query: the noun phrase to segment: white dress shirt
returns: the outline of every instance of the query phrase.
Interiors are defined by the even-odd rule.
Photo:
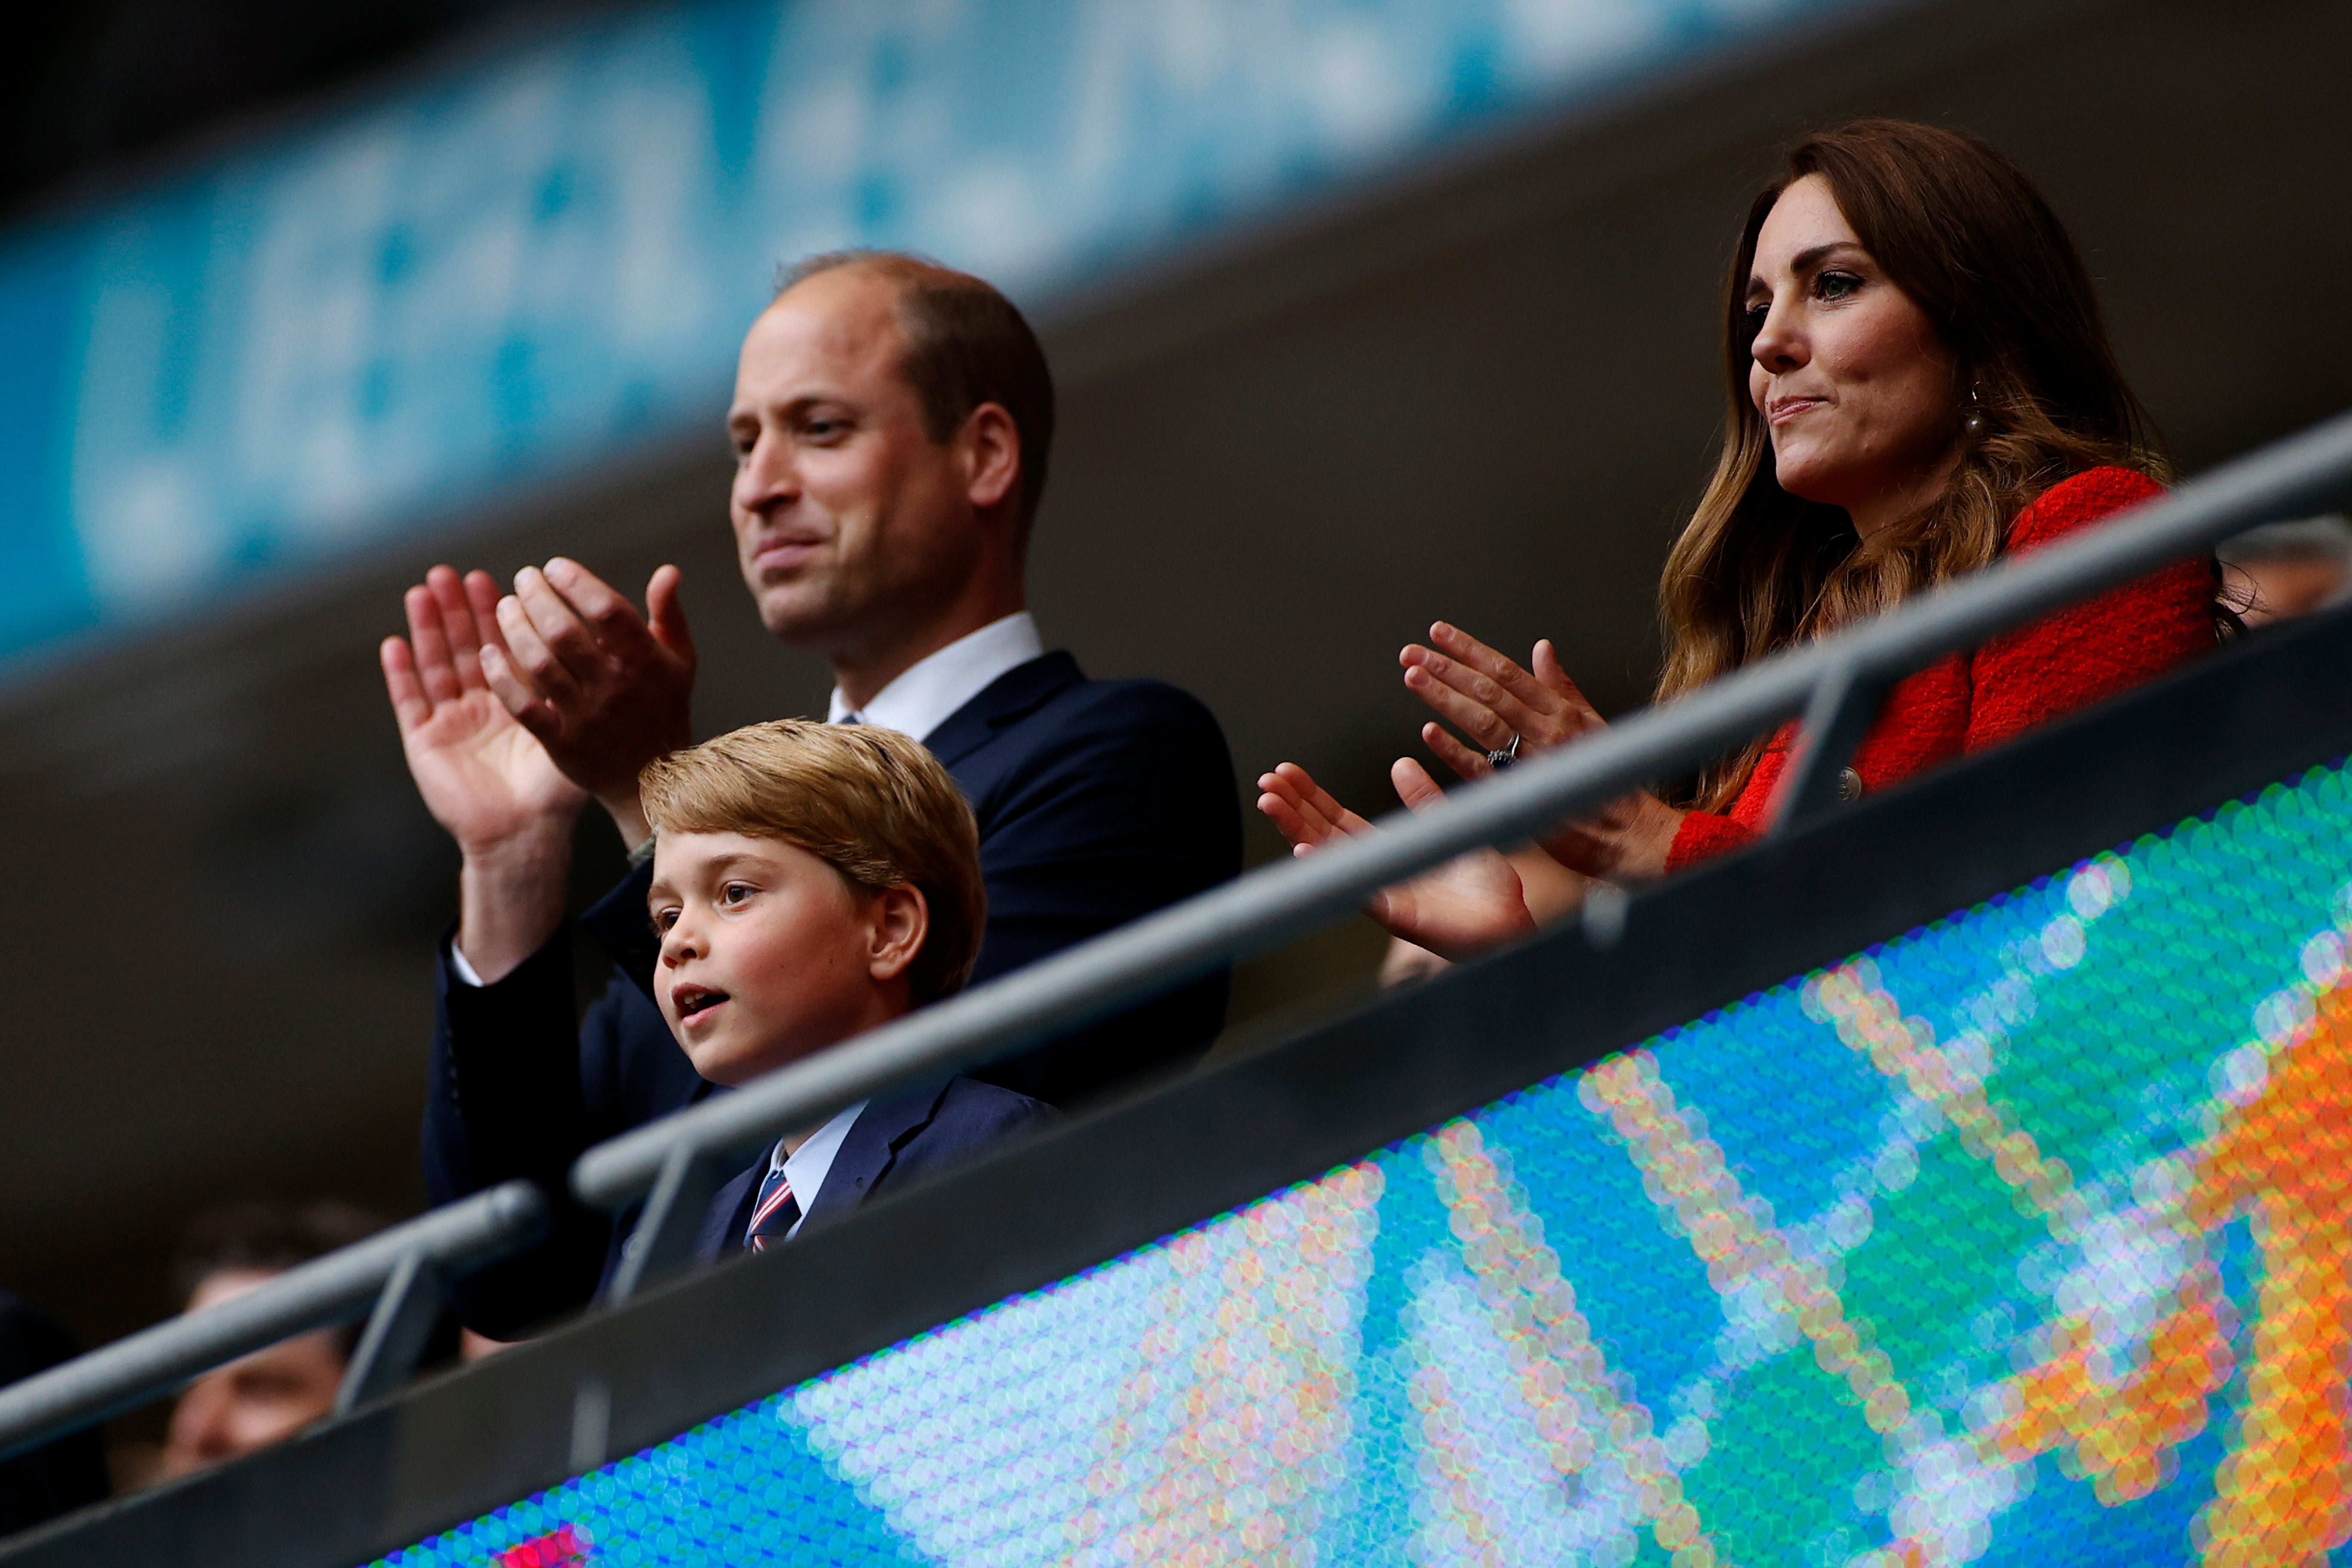
[[[781,1170],[785,1175],[802,1215],[786,1233],[787,1239],[796,1236],[821,1190],[845,1135],[869,1101],[861,1100],[838,1112],[788,1156],[782,1139],[773,1146],[767,1175]]]
[[[837,687],[829,699],[829,721],[838,723],[849,719],[898,731],[920,741],[1002,675],[1042,655],[1043,644],[1031,613],[1024,611],[1004,616],[930,654],[903,672],[861,709],[852,710]],[[449,944],[452,972],[460,983],[474,987],[483,984],[454,940]]]
[[[1040,656],[1044,647],[1032,615],[1024,610],[1004,616],[930,654],[904,671],[861,708],[852,709],[837,687],[830,697],[828,721],[838,723],[849,719],[894,730],[920,741],[1003,674]]]

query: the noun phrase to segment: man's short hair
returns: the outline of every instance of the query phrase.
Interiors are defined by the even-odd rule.
[[[782,840],[823,859],[854,887],[871,892],[906,885],[920,889],[928,906],[929,933],[908,972],[910,994],[918,1005],[954,993],[965,985],[977,956],[987,912],[974,815],[949,773],[919,742],[882,727],[782,720],[751,725],[656,760],[644,770],[639,784],[643,809],[656,833],[734,833]]]
[[[995,402],[1010,415],[1019,437],[1021,486],[1019,518],[1024,539],[1044,491],[1055,421],[1055,393],[1048,363],[1036,337],[1019,310],[998,289],[982,279],[907,252],[850,248],[811,257],[779,270],[777,297],[814,275],[851,268],[883,277],[897,286],[902,326],[908,343],[903,371],[923,405],[927,431],[935,443],[946,442],[979,405]]]
[[[202,1211],[191,1220],[173,1261],[172,1284],[177,1302],[184,1310],[205,1280],[222,1273],[280,1274],[357,1242],[386,1227],[385,1217],[339,1200],[324,1199],[300,1204],[274,1201],[246,1201],[222,1205]],[[348,1358],[356,1344],[362,1324],[344,1325],[338,1335],[343,1355]]]

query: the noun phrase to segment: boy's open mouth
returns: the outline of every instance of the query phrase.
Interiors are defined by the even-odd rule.
[[[730,999],[727,993],[693,986],[679,986],[673,991],[673,1003],[681,1022]]]

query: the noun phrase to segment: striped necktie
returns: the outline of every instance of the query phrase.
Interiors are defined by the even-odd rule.
[[[764,1251],[771,1241],[782,1241],[801,1216],[801,1212],[785,1171],[780,1167],[770,1170],[763,1182],[754,1211],[747,1227],[743,1245],[755,1252]]]

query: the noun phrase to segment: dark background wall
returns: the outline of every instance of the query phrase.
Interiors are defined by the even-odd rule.
[[[1430,170],[1059,308],[1045,324],[1063,384],[1066,425],[1035,552],[1034,602],[1046,633],[1103,675],[1159,674],[1198,690],[1220,713],[1245,782],[1285,756],[1307,763],[1366,809],[1386,805],[1385,762],[1412,746],[1419,709],[1395,681],[1394,649],[1442,615],[1515,649],[1548,634],[1605,709],[1640,701],[1656,657],[1650,596],[1668,539],[1705,476],[1720,404],[1714,303],[1733,225],[1780,143],[1808,127],[1862,111],[1902,114],[1978,130],[2021,159],[2069,219],[2098,274],[2124,362],[2190,472],[2343,407],[2352,327],[2343,280],[2352,247],[2352,113],[2339,87],[2352,14],[2327,0],[1985,3],[1896,5],[1867,24],[1805,36]],[[560,548],[635,587],[660,560],[678,561],[705,663],[698,730],[822,707],[824,670],[765,639],[734,576],[724,521],[725,457],[716,430],[707,447],[639,456],[511,514],[475,519],[288,595],[101,656],[0,696],[0,811],[11,824],[4,938],[26,957],[0,1040],[9,1112],[0,1147],[0,1278],[102,1340],[164,1312],[162,1258],[188,1212],[219,1197],[265,1191],[412,1205],[433,936],[453,911],[452,856],[411,795],[373,663],[404,584],[436,558],[508,571]],[[1361,921],[1246,969],[1238,1012],[1254,1015],[1368,974],[1379,942]],[[608,830],[590,825],[591,879],[618,863]],[[1253,821],[1254,858],[1279,847]]]
[[[132,165],[184,154],[190,143],[246,132],[256,118],[287,113],[431,51],[499,28],[525,26],[588,7],[580,0],[372,0],[365,5],[320,5],[295,0],[87,0],[14,7],[5,52],[0,52],[0,215],[9,215],[78,186],[100,187]]]

